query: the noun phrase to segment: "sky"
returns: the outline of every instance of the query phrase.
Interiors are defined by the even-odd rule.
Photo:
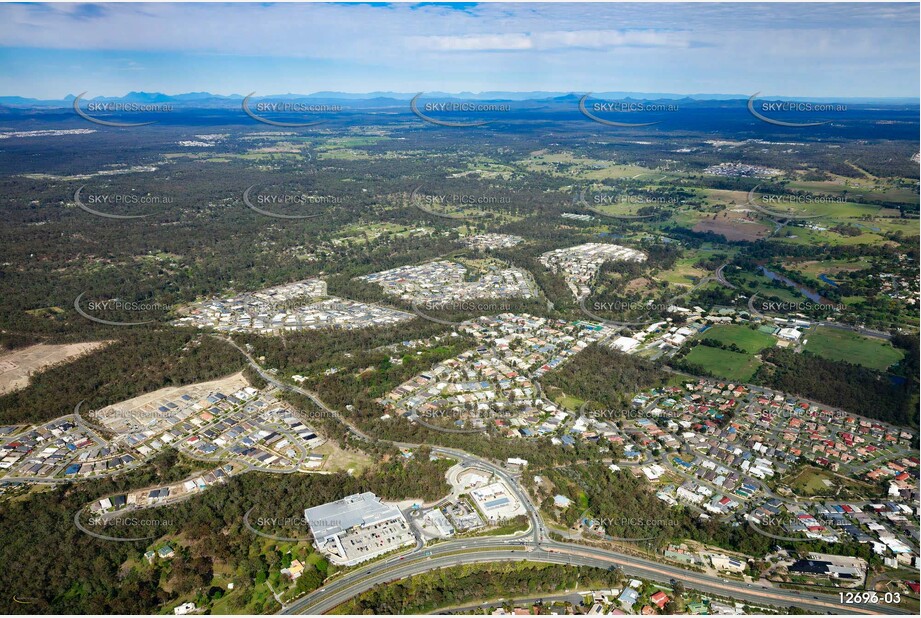
[[[919,7],[918,3],[612,4],[580,3],[346,4],[131,4],[0,4],[0,95],[56,99],[86,91],[88,96],[119,96],[131,91],[178,93],[207,91],[216,94],[345,92],[502,91],[703,93],[859,97],[919,97]]]

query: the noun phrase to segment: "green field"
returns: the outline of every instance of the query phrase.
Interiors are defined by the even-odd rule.
[[[826,470],[807,465],[793,478],[788,480],[787,484],[797,495],[806,497],[817,496],[863,497],[871,497],[878,495],[879,491],[868,484],[836,474]]]
[[[554,402],[570,411],[574,412],[578,411],[585,402],[585,401],[576,397],[563,393],[563,391],[554,387],[549,387],[547,390],[548,395],[552,398]]]
[[[698,345],[686,355],[686,361],[699,366],[716,376],[731,380],[744,382],[749,380],[760,365],[760,361],[750,355]]]
[[[865,337],[853,332],[824,327],[818,327],[815,331],[807,334],[806,350],[815,354],[832,360],[845,361],[881,371],[885,371],[889,367],[902,359],[904,355],[901,351],[895,348],[887,341],[880,339]]]
[[[836,274],[844,272],[846,273],[865,269],[870,267],[871,263],[869,259],[861,258],[857,259],[844,259],[810,260],[798,262],[793,260],[784,262],[783,266],[788,269],[797,271],[807,277],[820,281],[819,277],[824,273],[834,280]]]
[[[731,275],[730,280],[748,291],[753,291],[762,297],[776,297],[782,301],[794,303],[803,301],[805,297],[801,295],[794,289],[788,286],[778,283],[773,282],[763,275],[744,272],[736,272]]]
[[[756,354],[765,348],[776,345],[776,339],[772,336],[745,326],[737,325],[717,325],[700,334],[701,338],[713,339],[725,344],[733,343],[750,354]]]
[[[778,241],[799,245],[815,245],[848,246],[867,244],[881,244],[886,241],[881,235],[864,231],[860,236],[845,236],[829,230],[822,231],[792,226],[785,226],[775,237]]]
[[[837,175],[836,180],[828,181],[793,181],[786,186],[793,190],[807,191],[818,194],[841,195],[846,192],[853,196],[863,196],[868,199],[880,199],[908,203],[918,203],[918,194],[912,185],[917,182],[910,179],[888,179],[880,183],[876,183],[865,179],[857,180]]]

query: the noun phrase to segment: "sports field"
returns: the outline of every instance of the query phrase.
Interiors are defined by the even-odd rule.
[[[699,336],[703,338],[713,339],[724,344],[733,343],[750,354],[756,354],[766,347],[770,347],[776,345],[776,339],[772,336],[746,326],[734,325],[717,325],[707,330]]]
[[[866,337],[850,331],[824,327],[817,327],[816,331],[807,333],[805,350],[828,359],[848,362],[861,365],[873,369],[884,371],[902,359],[904,355],[900,350],[895,348],[887,341],[881,339]]]
[[[759,361],[751,355],[698,345],[690,351],[686,357],[687,362],[697,365],[716,376],[738,382],[746,382],[752,377],[760,365]]]

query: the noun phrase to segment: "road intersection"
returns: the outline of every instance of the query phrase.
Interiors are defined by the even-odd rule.
[[[838,596],[818,594],[737,582],[625,554],[579,544],[556,541],[550,537],[550,532],[529,495],[505,468],[463,450],[425,444],[435,454],[454,458],[462,465],[472,465],[487,471],[504,481],[527,511],[530,524],[528,531],[501,541],[488,537],[447,541],[421,548],[358,568],[341,576],[283,608],[283,614],[321,614],[329,611],[351,598],[378,585],[438,569],[464,564],[527,561],[621,569],[627,574],[667,584],[674,578],[695,590],[750,602],[757,605],[792,606],[823,613],[910,614],[908,610],[876,604],[842,604]],[[315,394],[303,388],[284,383],[266,371],[244,350],[231,340],[221,337],[244,355],[253,369],[264,379],[280,388],[302,394],[341,423],[354,435],[365,440],[372,439],[327,405]],[[380,440],[401,448],[416,448],[424,445]]]

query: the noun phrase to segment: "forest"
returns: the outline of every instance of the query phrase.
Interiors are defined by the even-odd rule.
[[[547,374],[542,380],[545,387],[557,387],[567,394],[586,401],[590,401],[612,410],[629,410],[633,396],[639,391],[661,386],[668,376],[651,362],[635,356],[627,355],[595,343],[555,371]]]
[[[380,585],[348,601],[336,610],[336,614],[409,614],[430,613],[437,609],[476,600],[537,596],[573,589],[609,588],[623,582],[621,571],[586,567],[573,568],[562,565],[512,562],[487,565],[455,566],[389,584]]]
[[[103,541],[86,535],[74,527],[73,514],[92,500],[118,492],[182,479],[195,470],[196,463],[187,461],[168,450],[142,471],[134,471],[121,478],[62,485],[18,500],[0,502],[0,564],[17,566],[0,570],[0,589],[14,593],[0,596],[0,612],[19,613],[23,609],[14,603],[13,596],[32,599],[29,612],[66,614],[157,613],[167,604],[186,594],[207,594],[214,571],[228,572],[238,584],[231,596],[235,607],[257,613],[279,609],[270,595],[265,607],[250,606],[254,586],[273,569],[263,538],[253,534],[243,526],[243,515],[253,507],[253,517],[301,518],[304,508],[332,501],[353,493],[371,491],[388,500],[414,499],[433,500],[450,493],[443,474],[453,462],[445,460],[430,461],[426,449],[420,449],[411,460],[397,456],[396,450],[388,450],[383,463],[357,475],[276,475],[264,473],[246,473],[176,505],[132,513],[140,520],[158,519],[170,524],[154,528],[160,540],[132,542]],[[148,566],[141,556],[147,547],[167,539],[184,549],[175,558]],[[127,530],[132,536],[142,536],[140,528]],[[323,580],[307,577],[317,585]]]
[[[917,378],[894,379],[888,375],[860,366],[841,361],[833,361],[805,352],[798,354],[786,349],[770,348],[762,352],[764,363],[755,374],[752,381],[771,388],[791,393],[872,418],[904,426],[917,426],[917,403],[918,391]]]

